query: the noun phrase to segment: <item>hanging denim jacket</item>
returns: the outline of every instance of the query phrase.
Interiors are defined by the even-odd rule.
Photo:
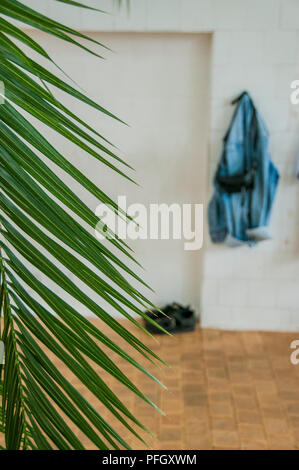
[[[271,238],[268,227],[271,210],[280,175],[271,160],[268,148],[269,135],[266,127],[247,92],[243,92],[232,104],[238,103],[229,129],[224,139],[224,146],[220,162],[214,180],[214,194],[209,204],[208,213],[210,236],[214,243],[225,243],[230,246],[236,246],[244,244],[253,245],[259,241]]]

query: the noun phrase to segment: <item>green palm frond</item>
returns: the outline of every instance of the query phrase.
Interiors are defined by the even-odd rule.
[[[127,264],[134,259],[130,248],[108,229],[110,234],[108,247],[95,238],[92,232],[98,221],[93,212],[46,163],[52,162],[102,203],[108,205],[124,219],[127,215],[119,212],[117,204],[94,184],[80,171],[23,116],[25,112],[80,148],[85,158],[89,156],[131,181],[128,171],[132,168],[117,155],[115,148],[108,139],[78,117],[55,96],[55,89],[62,91],[111,118],[121,120],[71,85],[41,65],[22,50],[22,44],[53,64],[53,60],[40,45],[15,24],[16,20],[77,46],[98,57],[102,56],[80,42],[81,38],[105,50],[105,46],[93,39],[43,15],[16,0],[0,0],[0,79],[5,85],[5,103],[0,105],[0,229],[1,235],[0,282],[1,321],[0,338],[5,344],[5,364],[0,370],[0,430],[5,436],[5,448],[10,449],[84,449],[83,445],[74,432],[74,425],[99,449],[130,448],[125,440],[63,375],[50,359],[46,351],[50,351],[80,382],[124,427],[126,433],[142,440],[139,431],[148,431],[131,412],[95,370],[99,367],[155,410],[161,411],[130,379],[110,357],[113,353],[162,386],[160,382],[131,355],[72,306],[78,302],[108,326],[110,330],[151,363],[158,365],[165,363],[133,333],[111,315],[111,311],[117,311],[137,328],[146,331],[136,319],[136,314],[151,321],[143,312],[153,306],[139,290],[146,284]],[[65,274],[65,269],[94,292],[108,307],[104,308],[94,301]],[[36,275],[37,270],[74,300],[69,304]],[[70,0],[55,0],[76,7],[91,8],[86,5]]]

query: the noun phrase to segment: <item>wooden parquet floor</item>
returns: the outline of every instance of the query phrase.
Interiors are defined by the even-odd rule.
[[[290,363],[290,345],[293,340],[299,339],[299,333],[245,332],[226,331],[197,328],[196,332],[177,335],[173,337],[159,336],[154,340],[141,333],[136,334],[162,358],[171,366],[159,368],[152,365],[97,320],[93,320],[106,334],[120,345],[168,387],[167,391],[110,351],[109,355],[124,372],[143,392],[165,412],[166,416],[160,414],[96,366],[95,369],[138,419],[154,433],[154,439],[142,432],[151,449],[299,449],[299,366]],[[56,366],[130,444],[133,449],[143,449],[147,447],[128,433],[95,398],[61,363],[55,360]],[[78,430],[77,434],[87,448],[94,448]]]
[[[113,355],[113,357],[122,369],[142,391],[165,412],[166,416],[162,416],[121,385],[103,373],[103,377],[139,420],[155,434],[155,439],[143,435],[152,449],[299,449],[299,365],[291,365],[290,356],[291,352],[290,345],[292,341],[299,338],[299,333],[245,332],[226,331],[198,328],[195,332],[178,335],[172,337],[158,336],[156,341],[143,334],[137,335],[162,358],[171,366],[158,369],[139,356],[112,334],[113,339],[123,344],[125,349],[133,355],[168,387],[167,391],[141,373]],[[115,424],[116,429],[127,439],[133,449],[147,448],[135,438],[131,438],[121,425]],[[108,420],[110,415],[93,400],[93,404]],[[87,392],[87,398],[92,399],[91,395]]]

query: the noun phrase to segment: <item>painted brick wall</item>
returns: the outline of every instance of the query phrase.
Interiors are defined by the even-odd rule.
[[[299,78],[299,0],[131,0],[131,11],[129,16],[125,8],[120,14],[96,15],[74,9],[71,17],[64,6],[45,0],[27,0],[27,4],[37,6],[51,16],[60,9],[60,19],[81,30],[112,31],[134,31],[213,32],[212,80],[210,101],[211,105],[209,149],[210,182],[220,155],[222,139],[232,114],[231,99],[244,89],[250,91],[270,130],[272,156],[281,173],[281,180],[271,224],[274,237],[272,241],[265,242],[254,249],[244,248],[232,250],[221,246],[213,246],[207,236],[205,242],[205,258],[201,288],[202,304],[201,319],[204,326],[229,328],[276,329],[299,329],[299,184],[293,176],[295,157],[299,149],[299,106],[290,104],[290,82]],[[94,0],[89,3],[111,11],[113,0]]]
[[[299,77],[299,2],[292,0],[249,2],[222,1],[233,9],[236,4],[243,7],[240,12],[236,5],[234,22],[225,13],[224,22],[220,23],[214,34],[212,69],[210,147],[209,156],[211,181],[221,151],[222,139],[232,114],[231,98],[244,89],[249,89],[270,130],[270,145],[273,160],[280,170],[281,180],[271,220],[271,228],[274,238],[254,248],[242,248],[234,250],[208,243],[206,248],[202,299],[202,324],[214,327],[283,330],[299,328],[299,184],[294,177],[294,164],[299,148],[299,108],[290,103],[290,82]],[[242,12],[247,11],[246,17],[242,16]]]

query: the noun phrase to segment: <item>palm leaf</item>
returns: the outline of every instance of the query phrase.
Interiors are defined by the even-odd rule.
[[[130,165],[119,157],[115,148],[108,139],[78,117],[58,99],[49,87],[54,87],[114,119],[120,119],[35,61],[15,43],[23,44],[53,64],[53,60],[41,46],[11,21],[17,20],[79,47],[97,56],[101,55],[82,44],[81,38],[107,51],[104,45],[26,6],[17,0],[0,0],[0,78],[5,84],[5,103],[0,106],[0,186],[1,278],[0,287],[1,323],[0,338],[5,344],[5,364],[0,370],[0,432],[5,433],[5,448],[10,449],[84,449],[74,430],[75,426],[99,449],[129,449],[127,442],[63,375],[48,357],[47,350],[60,361],[122,426],[125,432],[143,441],[142,432],[150,433],[119,398],[96,371],[96,367],[112,377],[155,410],[162,412],[132,381],[110,357],[109,351],[162,386],[160,382],[129,353],[121,347],[47,285],[48,279],[91,313],[101,319],[111,331],[128,344],[132,352],[158,366],[165,363],[131,331],[113,317],[112,312],[117,311],[137,329],[147,332],[135,318],[136,314],[154,323],[143,311],[154,306],[139,290],[147,284],[127,265],[126,260],[134,260],[131,249],[109,229],[109,244],[100,243],[91,232],[98,222],[93,212],[47,164],[48,159],[104,204],[109,205],[121,217],[128,218],[111,198],[98,188],[43,136],[23,115],[23,110],[81,149],[84,158],[91,157],[131,181]],[[106,309],[93,300],[71,280],[66,271],[95,293],[98,299],[105,301]],[[72,0],[55,0],[68,6],[96,10]],[[47,279],[42,283],[36,275],[37,270]]]

